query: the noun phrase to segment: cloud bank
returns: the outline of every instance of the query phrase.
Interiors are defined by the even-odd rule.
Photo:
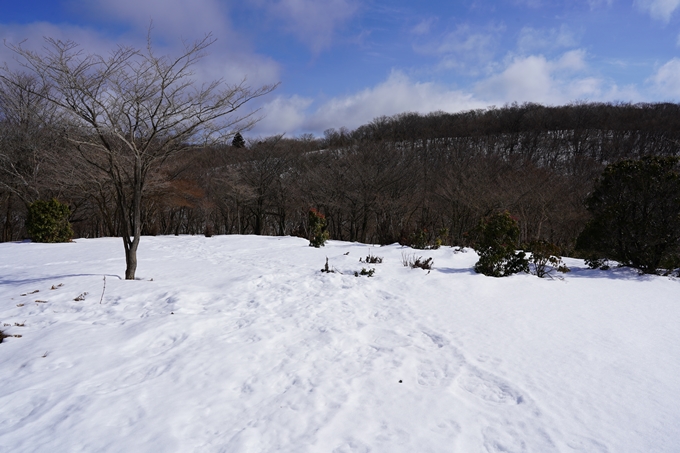
[[[345,127],[353,129],[383,115],[388,116],[405,112],[429,113],[435,111],[456,112],[515,102],[534,102],[549,105],[559,105],[579,100],[604,102],[621,100],[636,101],[642,100],[643,96],[633,87],[620,87],[611,81],[591,74],[587,62],[587,53],[583,50],[570,50],[553,59],[538,55],[508,57],[499,70],[469,87],[453,89],[440,83],[414,80],[403,72],[394,69],[382,83],[347,95],[334,97],[318,105],[310,98],[289,97],[281,96],[263,107],[263,113],[268,116],[254,129],[259,134],[309,132],[320,135],[324,129]],[[653,82],[657,86],[672,87],[680,96],[680,63],[679,59],[668,63],[658,71]],[[285,124],[286,129],[275,129]]]
[[[680,6],[680,0],[637,0],[636,2],[638,6],[649,13],[654,18],[666,22],[670,21],[673,14]]]

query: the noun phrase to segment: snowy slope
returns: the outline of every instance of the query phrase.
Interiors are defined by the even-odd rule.
[[[368,254],[369,246],[332,241],[323,249],[310,248],[303,239],[243,236],[189,237],[143,237],[137,281],[123,281],[123,249],[120,239],[80,239],[70,244],[0,243],[0,320],[6,333],[23,335],[0,343],[0,451],[7,452],[675,452],[680,451],[680,281],[658,276],[639,276],[631,270],[591,271],[578,260],[565,260],[574,270],[561,281],[521,275],[497,279],[474,274],[475,252],[456,253],[450,248],[417,253],[435,258],[432,272],[403,267],[401,254],[415,252],[397,245],[370,248],[371,253],[385,258],[372,278],[353,276],[366,265],[357,261]],[[326,257],[340,273],[320,273]],[[83,301],[73,299],[87,291]]]

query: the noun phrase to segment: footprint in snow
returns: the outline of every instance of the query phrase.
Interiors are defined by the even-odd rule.
[[[469,368],[458,378],[458,384],[462,389],[479,398],[487,402],[499,404],[516,405],[526,403],[525,398],[522,394],[507,383],[500,379],[488,373],[473,368]]]
[[[431,387],[446,387],[452,383],[456,376],[460,373],[461,367],[461,363],[455,362],[447,362],[435,363],[431,361],[422,361],[417,368],[417,381],[419,385]]]

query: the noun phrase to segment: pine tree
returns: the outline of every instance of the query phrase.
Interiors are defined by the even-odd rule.
[[[246,144],[246,143],[240,132],[237,132],[233,138],[232,143],[231,145],[236,148],[244,148]]]

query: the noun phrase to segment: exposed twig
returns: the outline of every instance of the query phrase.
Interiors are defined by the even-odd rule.
[[[105,291],[106,285],[106,277],[104,274],[103,281],[104,281],[102,294],[100,300],[100,304],[102,304],[103,299]]]

